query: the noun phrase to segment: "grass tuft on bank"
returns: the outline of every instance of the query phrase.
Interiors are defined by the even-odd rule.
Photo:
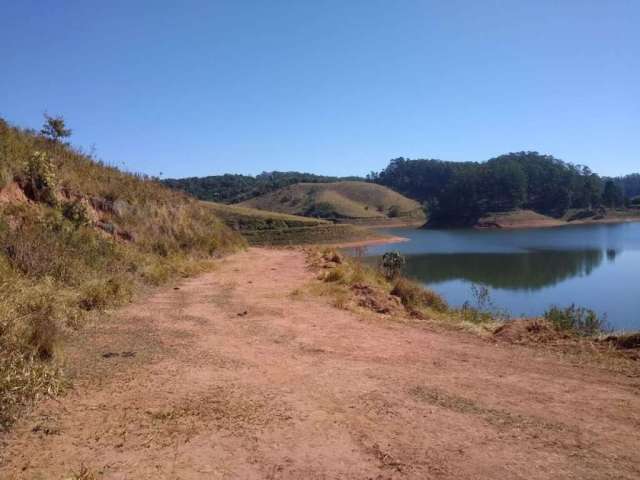
[[[384,264],[383,258],[378,266],[365,265],[358,257],[348,257],[332,248],[327,247],[308,250],[309,265],[318,271],[318,277],[322,282],[313,287],[314,293],[332,297],[336,306],[347,309],[363,309],[389,315],[397,319],[411,318],[443,326],[474,332],[486,338],[514,343],[541,344],[558,347],[567,351],[593,351],[622,354],[628,359],[640,359],[640,337],[638,333],[620,334],[611,334],[605,318],[597,315],[594,311],[572,305],[566,308],[552,307],[540,318],[514,319],[494,306],[485,288],[474,286],[474,300],[466,303],[460,308],[453,308],[438,294],[405,277],[398,271]]]

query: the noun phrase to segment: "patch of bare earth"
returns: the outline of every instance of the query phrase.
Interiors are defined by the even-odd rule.
[[[75,371],[76,386],[65,398],[43,402],[2,439],[0,478],[62,478],[84,467],[98,478],[117,479],[394,479],[399,478],[504,479],[636,479],[640,477],[640,379],[569,363],[540,351],[506,343],[494,343],[460,332],[436,331],[390,321],[381,315],[364,318],[328,305],[325,300],[290,294],[315,279],[301,251],[253,249],[223,260],[217,270],[158,293],[123,310],[71,342],[68,363],[80,366]]]

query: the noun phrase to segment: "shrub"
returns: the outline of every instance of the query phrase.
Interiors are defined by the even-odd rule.
[[[572,305],[564,309],[554,306],[547,310],[544,314],[544,318],[555,326],[558,330],[568,331],[585,336],[596,335],[608,330],[606,318],[600,318],[595,311],[572,304]]]
[[[85,204],[80,201],[76,200],[77,201],[66,202],[63,204],[62,211],[64,217],[74,224],[77,228],[81,226],[88,225],[90,222],[88,210]]]
[[[380,263],[380,267],[385,277],[390,280],[397,278],[400,274],[406,262],[405,257],[400,254],[400,253],[396,251],[394,252],[387,252],[383,255]]]
[[[319,202],[314,205],[310,206],[306,211],[304,215],[307,216],[320,218],[327,219],[333,219],[338,216],[333,205],[327,202]]]
[[[425,288],[413,281],[403,278],[399,278],[395,283],[393,288],[391,294],[399,297],[403,305],[410,310],[419,310],[423,308],[430,308],[439,312],[444,312],[448,310],[448,306],[445,300],[438,294],[430,290]]]
[[[45,152],[35,151],[30,157],[27,162],[24,171],[23,188],[29,197],[36,201],[46,203],[52,206],[57,205],[57,200],[55,194],[57,184],[55,174],[55,169],[53,164],[49,157]]]

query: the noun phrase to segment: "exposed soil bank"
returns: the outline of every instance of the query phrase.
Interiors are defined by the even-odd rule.
[[[601,217],[595,216],[572,220],[558,219],[547,216],[528,210],[520,210],[520,211],[489,214],[479,219],[472,227],[480,229],[514,229],[537,228],[554,227],[581,224],[602,224],[636,222],[640,222],[640,213],[636,216],[614,215]]]
[[[468,334],[391,321],[381,314],[362,317],[329,305],[325,299],[300,295],[301,288],[316,280],[313,272],[306,268],[304,253],[294,250],[252,249],[222,260],[217,271],[184,281],[177,289],[167,288],[99,323],[74,341],[68,350],[71,365],[77,365],[75,389],[62,399],[43,402],[0,441],[0,479],[64,478],[84,465],[100,478],[109,479],[495,479],[638,479],[640,470],[640,378],[575,364],[542,350],[484,340]]]

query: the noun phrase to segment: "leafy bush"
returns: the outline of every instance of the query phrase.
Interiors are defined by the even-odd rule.
[[[64,217],[70,221],[77,227],[88,225],[90,222],[88,210],[85,204],[77,200],[76,201],[66,202],[63,204],[62,211]]]
[[[579,335],[587,336],[599,334],[608,330],[606,318],[600,318],[595,311],[572,304],[572,305],[564,309],[554,306],[547,310],[544,314],[544,318],[560,330],[573,332]]]
[[[36,201],[43,202],[53,206],[57,204],[57,200],[55,194],[57,183],[55,173],[55,168],[50,158],[45,152],[39,151],[35,151],[29,158],[25,166],[23,182],[23,188],[29,197]]]
[[[400,254],[400,253],[396,251],[394,252],[387,252],[381,257],[380,267],[385,277],[390,280],[395,278],[399,276],[406,262],[405,257]]]
[[[328,219],[333,219],[338,216],[333,205],[327,202],[319,202],[309,207],[305,212],[305,216],[315,217],[319,218]]]

